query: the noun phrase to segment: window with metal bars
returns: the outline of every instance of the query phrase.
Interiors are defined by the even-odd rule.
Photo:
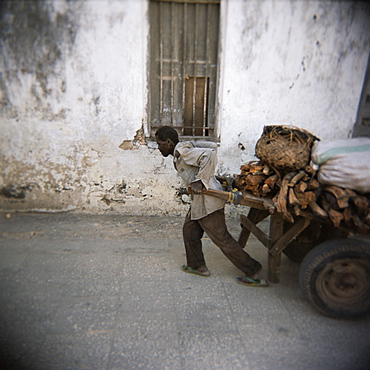
[[[150,39],[150,64],[148,114],[152,138],[157,128],[163,125],[173,126],[178,132],[180,136],[215,138],[215,127],[218,49],[220,1],[214,0],[183,0],[150,0],[149,5]]]

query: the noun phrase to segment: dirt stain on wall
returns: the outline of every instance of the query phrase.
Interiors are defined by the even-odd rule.
[[[31,94],[34,100],[35,107],[46,114],[50,114],[50,107],[44,99],[50,95],[57,99],[59,95],[64,93],[66,89],[65,74],[65,59],[68,53],[72,50],[78,27],[78,19],[74,16],[73,5],[66,7],[63,13],[56,11],[52,2],[34,1],[3,1],[1,7],[0,43],[3,56],[6,61],[6,68],[5,73],[0,74],[1,107],[8,108],[12,105],[11,98],[10,85],[20,85],[24,75],[31,75],[34,80],[31,89]],[[61,80],[58,91],[51,87],[50,81],[56,77]]]

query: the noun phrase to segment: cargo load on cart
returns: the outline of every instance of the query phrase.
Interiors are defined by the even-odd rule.
[[[294,261],[301,263],[299,280],[302,293],[322,313],[334,317],[357,317],[370,312],[370,246],[369,242],[370,224],[370,138],[365,138],[338,140],[321,140],[310,132],[296,127],[275,125],[265,126],[262,134],[255,147],[256,159],[242,165],[239,174],[225,182],[225,192],[220,192],[209,190],[208,194],[220,197],[227,201],[251,207],[247,216],[241,215],[242,230],[238,242],[244,247],[251,232],[268,250],[268,277],[271,282],[279,283],[281,252]],[[267,235],[257,225],[270,215],[270,229]]]

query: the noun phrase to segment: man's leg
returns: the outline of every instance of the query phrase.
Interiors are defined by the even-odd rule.
[[[187,265],[194,269],[198,268],[205,265],[205,261],[204,256],[202,249],[202,244],[201,239],[204,233],[204,232],[198,221],[199,220],[190,220],[190,211],[186,216],[183,228],[183,237],[186,253],[187,261]]]
[[[228,231],[226,226],[225,219],[224,209],[215,212],[199,220],[198,219],[200,225],[210,238],[221,250],[224,254],[234,265],[248,276],[252,277],[261,270],[261,264],[249,256],[249,254],[245,252],[238,242],[234,239]]]

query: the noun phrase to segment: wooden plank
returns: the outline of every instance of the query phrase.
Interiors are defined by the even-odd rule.
[[[214,196],[225,200],[230,203],[238,204],[254,208],[261,210],[265,210],[271,205],[273,205],[271,199],[259,198],[252,195],[247,198],[242,197],[241,192],[229,192],[221,191],[210,189],[201,191],[203,194],[208,195]],[[190,195],[190,190],[188,187],[188,191]]]
[[[306,218],[300,218],[299,220],[295,222],[291,228],[271,245],[270,253],[273,257],[281,253],[286,246],[297,236],[310,224],[311,220]]]
[[[265,198],[260,198],[252,196],[251,196],[247,198],[242,198],[238,204],[255,208],[262,210],[271,210],[275,208],[273,203],[271,199]]]
[[[193,124],[193,116],[192,112],[193,108],[193,96],[194,78],[187,75],[185,77],[185,92],[184,99],[183,118],[183,122],[184,126],[192,126]],[[192,137],[193,133],[191,128],[188,128],[184,129],[184,135],[188,135]]]
[[[260,209],[251,208],[248,214],[248,219],[256,225],[270,215],[271,214],[267,211],[259,210]],[[240,245],[244,248],[249,238],[250,234],[250,230],[243,226],[243,224],[242,223],[242,228],[238,241]],[[242,215],[240,215],[242,221],[242,217],[246,217]]]
[[[280,283],[281,263],[281,253],[275,254],[277,255],[272,255],[269,249],[268,258],[268,280],[273,283]],[[283,234],[283,229],[284,221],[279,213],[276,212],[271,215],[270,228],[270,237],[272,246]]]
[[[241,224],[241,231],[238,239],[238,243],[243,247],[241,248],[245,248],[245,247],[250,235],[250,230],[249,230]]]
[[[242,225],[255,235],[260,242],[266,247],[269,249],[270,248],[271,240],[268,236],[251,221],[245,216],[241,214],[241,221]]]
[[[271,213],[274,208],[274,205],[271,199],[267,198],[261,198],[251,195],[246,195],[243,191],[243,195],[241,192],[229,192],[221,191],[210,189],[201,191],[203,194],[208,195],[214,196],[225,200],[231,203],[238,204],[261,210],[269,211],[267,212]],[[188,186],[188,193],[191,194],[191,190]]]
[[[265,197],[260,197],[254,196],[251,192],[243,190],[241,192],[243,200],[239,204],[257,208],[259,209],[263,209],[268,210],[271,214],[275,209],[275,205],[272,200],[271,198]]]
[[[206,87],[205,86],[206,79],[203,77],[196,77],[195,80],[196,87],[195,88],[195,98],[194,117],[193,117],[195,129],[194,130],[194,136],[203,136],[203,126],[206,126],[206,122],[204,123],[204,111],[207,107],[204,107]]]

